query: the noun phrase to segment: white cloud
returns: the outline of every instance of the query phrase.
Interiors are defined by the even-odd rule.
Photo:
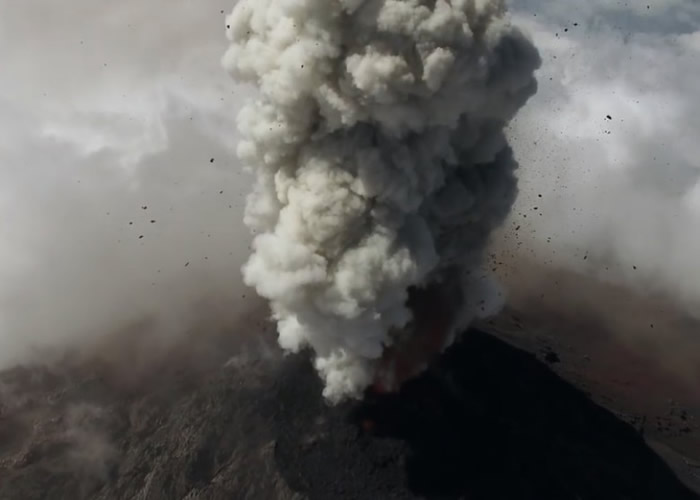
[[[650,9],[613,2],[576,3],[516,2],[514,18],[529,27],[543,55],[544,63],[539,75],[540,90],[511,128],[514,145],[521,162],[521,194],[517,211],[528,216],[514,215],[514,221],[522,226],[530,249],[535,249],[540,259],[591,271],[595,259],[583,260],[584,254],[597,256],[619,267],[618,279],[681,298],[693,310],[700,304],[700,267],[696,264],[700,249],[700,216],[698,199],[700,176],[700,100],[696,82],[700,81],[700,63],[697,56],[697,33],[688,32],[689,25],[700,26],[700,10],[695,2],[679,1],[650,3]],[[626,16],[624,28],[617,21]]]
[[[0,0],[0,58],[2,65],[0,93],[0,366],[26,357],[36,348],[69,347],[110,334],[145,318],[156,321],[155,334],[177,336],[190,327],[200,301],[213,297],[231,302],[230,314],[242,303],[239,268],[247,251],[248,235],[241,227],[242,195],[249,183],[234,161],[236,110],[242,96],[218,63],[226,46],[224,13],[230,10],[230,1],[122,1],[109,3],[79,0],[56,3],[37,0]]]

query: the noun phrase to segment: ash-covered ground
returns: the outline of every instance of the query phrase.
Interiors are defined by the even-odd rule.
[[[230,336],[206,339],[210,349],[193,351],[187,344],[173,349],[138,374],[129,369],[128,356],[100,361],[67,360],[52,367],[15,368],[0,375],[0,498],[10,500],[53,499],[320,499],[552,499],[557,500],[698,499],[678,477],[692,486],[693,464],[673,451],[669,456],[675,471],[646,444],[644,429],[592,401],[606,391],[587,395],[551,370],[560,367],[553,350],[542,356],[525,352],[486,332],[473,328],[426,372],[393,395],[368,394],[364,401],[330,407],[321,396],[322,384],[305,354],[284,357],[254,341],[247,346],[231,346]],[[263,327],[252,320],[242,322],[247,329],[258,331]],[[510,311],[490,325],[508,321]]]

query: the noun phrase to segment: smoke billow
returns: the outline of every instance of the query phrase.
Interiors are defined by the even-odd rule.
[[[445,313],[445,342],[477,315],[489,313],[500,304],[492,282],[480,269],[482,253],[491,233],[507,216],[516,194],[515,161],[504,136],[504,127],[537,89],[534,74],[540,63],[538,51],[526,36],[506,20],[504,1],[445,0],[381,1],[345,0],[241,0],[227,19],[230,47],[224,58],[224,65],[236,79],[257,85],[260,95],[241,110],[239,158],[256,173],[256,183],[246,203],[245,222],[254,232],[253,252],[243,269],[245,282],[270,301],[282,348],[293,351],[309,346],[315,351],[315,366],[326,383],[324,394],[331,402],[357,395],[374,380],[384,350],[419,332],[422,323],[409,299],[419,290],[435,290]]]

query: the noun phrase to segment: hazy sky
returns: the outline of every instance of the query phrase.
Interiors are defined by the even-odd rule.
[[[35,345],[55,345],[100,334],[146,315],[156,316],[163,330],[185,330],[195,301],[212,294],[241,304],[239,268],[245,256],[248,238],[240,223],[242,196],[248,182],[235,161],[235,114],[247,91],[235,88],[218,62],[226,47],[224,17],[233,4],[223,0],[129,0],[107,3],[90,0],[67,0],[56,5],[40,0],[0,0],[0,217],[0,365],[23,356]],[[584,255],[597,255],[622,264],[623,278],[633,282],[647,282],[692,301],[700,297],[700,230],[700,90],[700,22],[700,4],[692,0],[639,2],[515,0],[513,18],[531,33],[543,56],[539,92],[511,127],[511,139],[521,163],[521,195],[513,220],[538,260],[582,267]]]

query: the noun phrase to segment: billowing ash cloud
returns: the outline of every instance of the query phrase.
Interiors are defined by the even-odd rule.
[[[374,380],[384,350],[421,329],[417,309],[437,315],[438,311],[408,305],[415,290],[427,290],[434,304],[441,304],[446,339],[476,316],[498,306],[492,284],[479,270],[481,253],[492,230],[506,217],[516,195],[515,162],[503,134],[504,127],[537,88],[533,74],[540,64],[538,52],[526,36],[506,21],[504,1],[466,0],[241,0],[226,21],[231,44],[223,64],[236,79],[259,86],[260,98],[244,107],[238,118],[243,139],[238,148],[239,158],[256,173],[256,184],[247,201],[245,221],[255,234],[253,252],[243,270],[245,282],[270,301],[282,348],[293,351],[309,346],[315,351],[315,366],[326,383],[324,394],[332,403],[358,394]]]

